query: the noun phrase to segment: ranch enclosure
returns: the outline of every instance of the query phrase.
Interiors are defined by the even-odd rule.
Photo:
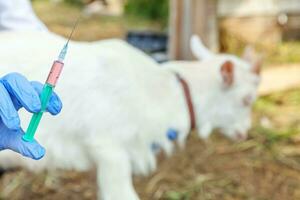
[[[170,56],[174,59],[191,59],[192,57],[189,47],[189,39],[194,34],[200,35],[205,44],[211,49],[215,51],[226,51],[236,48],[235,43],[241,43],[242,45],[249,44],[260,46],[267,48],[283,41],[287,41],[300,39],[300,2],[296,0],[206,0],[174,0],[170,2],[170,22],[169,26],[170,40]]]
[[[300,199],[300,85],[298,77],[300,77],[300,17],[300,1],[294,0],[170,0],[170,19],[168,26],[158,19],[154,20],[132,16],[98,15],[84,16],[74,36],[75,40],[92,41],[110,38],[125,38],[127,30],[152,31],[165,33],[170,32],[169,54],[171,59],[194,59],[191,55],[188,44],[189,37],[193,34],[199,34],[210,48],[216,51],[228,52],[240,55],[246,44],[251,43],[263,55],[264,59],[263,82],[263,89],[253,108],[253,125],[248,140],[241,142],[235,143],[221,136],[217,131],[206,141],[199,139],[194,132],[189,137],[185,149],[178,149],[172,157],[168,158],[164,155],[159,155],[159,161],[158,170],[149,177],[135,177],[134,182],[139,194],[143,200],[278,200],[295,200]],[[85,173],[80,173],[72,171],[43,172],[35,175],[21,168],[6,172],[0,179],[0,200],[49,200],[56,199],[89,200],[96,199],[96,174],[95,169]],[[65,36],[69,34],[75,19],[82,11],[82,7],[62,1],[55,1],[33,0],[33,6],[38,15],[51,31]]]

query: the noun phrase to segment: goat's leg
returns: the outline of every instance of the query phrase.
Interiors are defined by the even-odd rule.
[[[130,160],[129,155],[122,149],[118,149],[112,148],[110,149],[102,150],[98,156],[97,161],[98,165],[97,178],[99,190],[98,198],[104,200],[137,200],[139,199],[134,189],[132,181],[132,172]]]

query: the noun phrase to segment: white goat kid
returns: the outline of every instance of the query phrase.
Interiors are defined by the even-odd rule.
[[[202,83],[201,85],[190,82],[191,88],[194,94],[193,99],[196,106],[198,133],[200,137],[206,139],[215,128],[220,129],[221,132],[230,138],[236,140],[242,140],[247,138],[247,133],[251,125],[251,108],[253,103],[256,99],[256,92],[260,79],[259,74],[261,66],[260,59],[253,49],[249,47],[246,48],[242,59],[230,54],[214,54],[204,46],[201,39],[195,35],[191,38],[190,45],[193,54],[199,60],[195,61],[172,61],[163,65],[178,72],[189,81],[196,79],[201,79]],[[199,95],[201,93],[204,95]]]
[[[96,165],[98,175],[99,199],[108,200],[134,200],[139,199],[132,184],[132,174],[140,174],[145,175],[156,169],[156,160],[152,148],[153,144],[159,145],[169,155],[172,151],[173,144],[166,135],[167,130],[171,128],[176,130],[178,134],[178,141],[182,146],[190,130],[190,120],[182,86],[174,75],[174,71],[178,72],[189,84],[197,119],[197,124],[202,134],[207,135],[213,128],[217,127],[227,131],[229,135],[236,131],[243,132],[249,128],[250,105],[254,101],[258,78],[257,74],[252,73],[249,64],[233,56],[215,56],[215,59],[204,61],[188,68],[183,68],[179,63],[165,68],[159,66],[152,59],[120,40],[109,40],[94,43],[72,42],[63,73],[56,90],[63,100],[64,106],[62,113],[56,117],[45,115],[39,128],[36,137],[45,147],[47,151],[45,158],[39,161],[32,161],[9,151],[0,152],[0,166],[7,168],[20,166],[32,170],[74,169],[80,171],[87,170]],[[0,34],[0,74],[16,71],[26,75],[31,80],[43,81],[58,51],[66,40],[51,33],[31,32],[18,33],[8,32]],[[22,112],[23,122],[26,129],[30,115]],[[245,97],[247,101],[245,106]]]

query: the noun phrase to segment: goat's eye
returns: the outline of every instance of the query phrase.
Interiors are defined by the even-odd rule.
[[[249,95],[243,98],[243,105],[246,106],[250,106],[251,105],[253,100],[251,96],[252,95]]]

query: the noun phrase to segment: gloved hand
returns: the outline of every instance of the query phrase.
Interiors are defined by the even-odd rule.
[[[23,141],[22,137],[24,132],[20,126],[20,119],[17,111],[23,107],[28,111],[32,113],[39,112],[41,108],[41,104],[39,96],[43,88],[42,84],[38,82],[30,82],[23,76],[17,73],[12,73],[7,75],[0,79],[0,151],[2,150],[9,149],[30,158],[37,160],[42,158],[45,154],[45,149],[35,140],[32,142],[27,142]],[[56,94],[53,94],[48,104],[47,111],[53,115],[58,114],[62,108],[62,104],[59,98]]]

